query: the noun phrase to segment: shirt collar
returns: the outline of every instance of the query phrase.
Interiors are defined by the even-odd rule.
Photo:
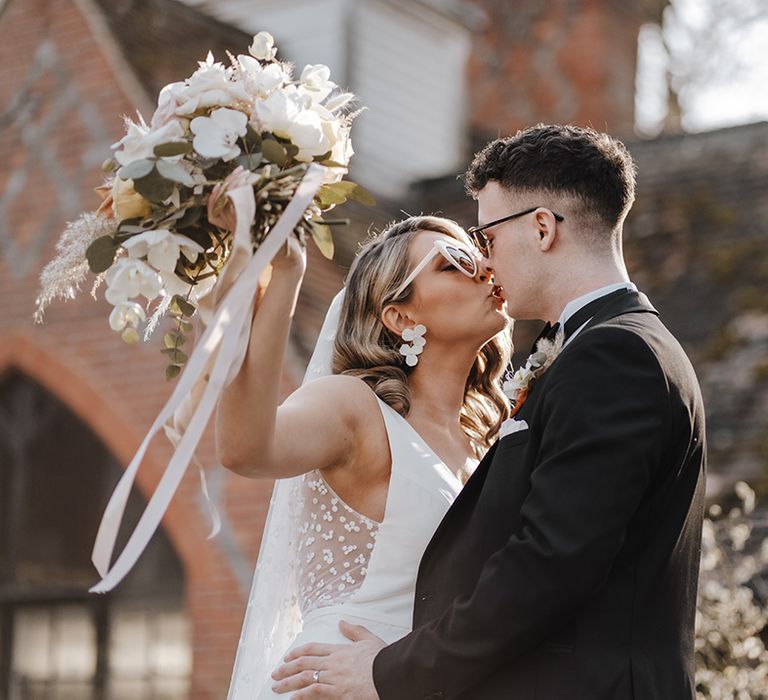
[[[636,285],[631,282],[621,282],[601,287],[570,301],[565,307],[559,319],[562,328],[568,319],[580,309],[593,301],[620,289],[626,288],[631,291],[637,291]]]

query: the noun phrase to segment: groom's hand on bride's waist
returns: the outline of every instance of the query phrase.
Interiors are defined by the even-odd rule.
[[[361,626],[351,625],[342,621],[339,626],[343,634],[354,643],[341,645],[312,643],[298,647],[287,654],[282,665],[273,672],[272,678],[276,681],[272,689],[279,694],[294,692],[290,700],[306,700],[312,698],[340,700],[380,700],[373,683],[372,669],[373,659],[386,643]]]

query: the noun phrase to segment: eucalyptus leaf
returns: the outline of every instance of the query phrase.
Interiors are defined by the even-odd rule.
[[[188,187],[194,187],[195,181],[191,176],[182,166],[177,163],[163,160],[159,160],[156,164],[157,170],[162,177],[184,185]]]
[[[244,153],[234,159],[234,162],[239,165],[248,170],[255,171],[259,166],[262,163],[263,157],[261,152],[254,152],[252,153]]]
[[[172,306],[175,306],[184,316],[191,317],[193,316],[196,310],[196,307],[181,296],[177,294],[172,297]]]
[[[328,226],[316,222],[312,222],[311,231],[313,240],[324,257],[328,259],[333,259],[334,251],[334,245],[331,230]]]
[[[161,203],[165,200],[172,194],[174,187],[174,181],[164,178],[154,169],[150,174],[133,181],[134,188],[138,193],[150,202]]]
[[[318,191],[317,196],[322,205],[342,204],[347,201],[347,194],[334,186],[340,183],[334,183],[332,184],[326,184],[320,187]]]
[[[199,221],[202,215],[204,208],[200,206],[200,207],[193,206],[186,209],[178,221],[177,226],[178,229],[184,228],[193,225]],[[206,248],[210,243],[210,238],[205,245]]]
[[[140,340],[139,334],[135,328],[131,327],[126,327],[123,331],[121,335],[123,341],[130,345],[137,344]]]
[[[263,157],[267,160],[281,167],[285,165],[287,161],[288,155],[285,147],[272,138],[267,138],[262,141],[261,146]]]
[[[170,381],[179,375],[181,371],[181,366],[171,364],[166,367],[165,373],[166,379]]]
[[[330,168],[339,168],[348,169],[348,166],[331,160],[324,160],[320,162],[323,165]]]
[[[174,141],[158,145],[153,148],[154,155],[160,158],[165,157],[171,157],[181,155],[188,153],[192,150],[192,144],[187,141]]]
[[[136,225],[127,225],[123,226],[121,225],[119,232],[121,233],[134,235],[135,234],[141,233],[147,230],[145,227]]]
[[[376,200],[370,192],[357,183],[354,188],[350,191],[349,196],[350,199],[357,201],[367,206],[376,206]]]
[[[184,352],[179,349],[175,348],[163,348],[160,352],[168,356],[170,362],[176,365],[184,365],[189,357]]]
[[[91,271],[97,274],[104,272],[110,268],[113,263],[119,244],[111,235],[105,235],[96,239],[91,243],[86,251],[86,257]]]
[[[188,333],[193,331],[194,328],[193,324],[185,321],[180,322],[180,326],[183,331]]]
[[[250,122],[247,126],[246,134],[243,139],[246,146],[249,150],[258,150],[261,148],[262,138],[261,134],[254,130]]]
[[[186,336],[182,333],[176,330],[172,330],[164,335],[163,341],[166,348],[179,348],[187,342]]]
[[[328,188],[346,195],[349,196],[358,186],[357,184],[351,181],[341,181],[333,183],[327,185]]]
[[[134,181],[138,179],[143,178],[150,174],[154,168],[156,162],[152,159],[141,159],[132,162],[120,168],[118,175],[121,179],[126,180],[130,179]]]

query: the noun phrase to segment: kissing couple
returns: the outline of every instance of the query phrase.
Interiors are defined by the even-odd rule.
[[[228,695],[231,700],[334,698],[346,700],[681,700],[694,698],[694,622],[704,502],[706,450],[701,392],[691,363],[650,302],[630,281],[623,257],[622,226],[635,197],[635,166],[624,144],[606,134],[575,126],[539,125],[491,142],[476,156],[465,175],[466,189],[478,203],[478,225],[466,232],[453,221],[428,215],[397,222],[364,244],[349,270],[345,288],[331,304],[302,386],[279,405],[281,368],[307,258],[297,243],[274,259],[271,279],[254,312],[248,351],[241,370],[222,395],[216,418],[217,451],[222,465],[245,477],[277,479]],[[511,353],[512,319],[548,321],[524,366],[502,386]]]

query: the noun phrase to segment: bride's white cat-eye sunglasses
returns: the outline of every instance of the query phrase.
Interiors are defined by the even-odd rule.
[[[396,298],[408,287],[415,278],[437,255],[441,255],[462,273],[471,278],[477,275],[478,254],[443,240],[436,240],[431,249],[397,289],[393,297]]]

